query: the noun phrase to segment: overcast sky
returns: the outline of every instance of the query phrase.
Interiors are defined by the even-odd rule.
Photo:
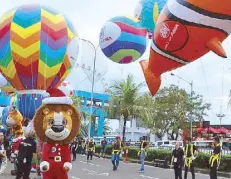
[[[197,61],[179,69],[174,71],[174,73],[189,81],[193,81],[194,92],[204,95],[204,100],[212,104],[212,110],[208,113],[209,115],[206,119],[211,121],[211,123],[216,124],[220,123],[216,116],[216,114],[220,112],[220,106],[223,105],[223,111],[226,116],[223,121],[223,124],[231,124],[231,110],[228,109],[227,104],[230,88],[231,90],[231,76],[230,72],[231,66],[231,38],[228,38],[223,44],[228,55],[228,59],[223,59],[212,53],[209,53]],[[38,2],[63,12],[72,21],[78,32],[80,38],[82,38],[92,41],[96,47],[98,44],[98,38],[100,30],[104,23],[109,19],[115,16],[128,15],[132,16],[133,14],[134,8],[138,0],[67,0],[63,1],[59,0],[11,0],[1,3],[0,14],[2,14],[6,11],[14,7],[24,4]],[[138,62],[127,65],[119,65],[111,62],[105,58],[102,53],[98,49],[96,68],[96,72],[104,75],[104,79],[97,80],[95,87],[95,91],[103,93],[106,83],[110,84],[110,81],[125,78],[128,73],[133,74],[137,83],[143,82],[144,78]],[[84,72],[81,68],[76,67],[68,78],[70,82],[75,88],[90,91],[91,89],[91,82],[88,80],[89,72]],[[162,76],[162,87],[172,84],[178,85],[190,92],[190,85],[182,81],[181,81],[167,73]],[[93,59],[93,51],[85,49],[90,49],[90,45],[84,44],[84,54],[82,54],[84,60],[79,60],[78,63],[83,63],[87,66],[92,65]],[[149,46],[146,52],[141,59],[148,59]],[[145,87],[143,91],[148,90]]]

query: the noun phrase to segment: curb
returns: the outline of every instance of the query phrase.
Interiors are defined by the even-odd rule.
[[[195,173],[208,174],[211,172],[207,169],[205,169],[195,168]],[[231,178],[231,173],[227,173],[218,171],[217,174],[219,177]],[[140,164],[140,161],[138,160],[128,159],[128,162],[126,163],[135,163]],[[154,166],[153,162],[151,162],[145,161],[145,165],[151,166],[155,167]],[[105,156],[105,158],[110,159],[112,158],[109,156]],[[123,156],[121,159],[120,157],[120,161],[124,161],[124,160]],[[97,155],[96,155],[97,157],[99,156]],[[170,168],[169,166],[168,168]]]

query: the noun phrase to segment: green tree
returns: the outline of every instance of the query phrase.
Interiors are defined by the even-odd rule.
[[[151,129],[153,133],[155,133],[160,139],[166,132],[170,140],[176,140],[181,132],[183,130],[187,128],[187,122],[191,119],[195,121],[199,121],[203,120],[206,115],[207,117],[206,111],[209,110],[211,105],[203,102],[203,96],[193,93],[192,98],[185,90],[178,87],[174,85],[169,86],[171,87],[165,87],[159,90],[152,101],[151,95],[146,95],[142,96],[141,102],[144,101],[147,103],[143,111],[140,111],[140,117],[143,121],[145,126]]]
[[[106,120],[105,118],[104,122],[103,131],[103,135],[107,135],[111,130],[112,132],[112,128],[110,126],[109,120]],[[97,135],[98,131],[98,126],[96,122],[95,132]]]
[[[138,94],[140,89],[143,85],[143,83],[137,84],[134,81],[133,77],[129,74],[125,80],[118,81],[114,81],[112,85],[110,86],[108,91],[111,96],[111,98],[109,106],[109,117],[116,118],[120,118],[121,114],[122,115],[124,119],[123,130],[123,142],[125,141],[125,137],[126,123],[129,117],[133,117],[137,116],[137,111],[136,111],[139,105],[137,102],[138,102],[139,96]]]

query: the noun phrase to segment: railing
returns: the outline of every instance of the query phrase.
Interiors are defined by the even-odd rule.
[[[199,148],[198,151],[202,153],[204,153],[211,154],[213,151],[213,149],[201,148]],[[176,147],[163,147],[157,146],[159,147],[150,147],[150,149],[159,149],[168,150],[172,150]],[[231,150],[227,149],[222,149],[222,155],[231,155]]]

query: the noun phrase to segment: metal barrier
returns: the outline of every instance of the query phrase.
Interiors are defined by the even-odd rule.
[[[206,153],[211,154],[213,151],[213,149],[199,148],[198,151],[202,153]],[[150,149],[159,149],[168,150],[172,150],[176,147],[161,147],[157,146],[159,147],[150,147]],[[222,155],[231,155],[231,150],[226,149],[222,149]]]

